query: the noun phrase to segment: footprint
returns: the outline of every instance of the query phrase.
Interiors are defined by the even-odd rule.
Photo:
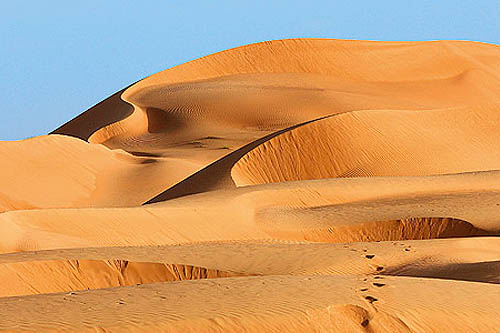
[[[371,304],[374,302],[378,301],[378,299],[372,296],[368,295],[364,297],[366,298],[365,299]]]
[[[372,284],[377,287],[382,287],[386,285],[387,284],[382,283],[378,283],[376,282]]]
[[[368,254],[370,255],[366,255],[364,256],[368,259],[371,259],[375,257],[375,255],[373,254]]]

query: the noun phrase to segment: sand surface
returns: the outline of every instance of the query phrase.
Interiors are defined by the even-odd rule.
[[[500,314],[500,49],[496,45],[457,41],[413,42],[376,42],[318,39],[296,39],[258,43],[216,53],[154,74],[121,90],[45,136],[0,144],[0,331],[149,332],[499,332],[496,319]]]

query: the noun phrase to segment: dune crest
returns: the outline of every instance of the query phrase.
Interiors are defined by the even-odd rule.
[[[0,331],[208,332],[496,332],[500,293],[500,52],[499,46],[466,41],[386,42],[321,39],[292,39],[257,43],[219,52],[151,75],[115,93],[47,135],[15,142],[0,142],[0,280]]]

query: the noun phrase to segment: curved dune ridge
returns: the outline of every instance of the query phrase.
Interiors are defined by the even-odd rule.
[[[46,135],[20,141],[0,142],[0,281],[0,331],[261,332],[265,331],[400,332],[497,332],[496,318],[500,312],[500,48],[495,45],[466,41],[384,42],[319,39],[293,39],[258,43],[216,53],[149,76],[125,88]]]

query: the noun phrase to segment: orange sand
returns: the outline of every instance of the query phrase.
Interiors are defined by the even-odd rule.
[[[0,142],[0,302],[2,331],[261,332],[265,331],[402,332],[495,332],[500,311],[500,111],[500,49],[496,45],[455,41],[417,42],[379,42],[312,39],[263,42],[220,52],[152,75],[120,91],[47,135],[14,142]]]

